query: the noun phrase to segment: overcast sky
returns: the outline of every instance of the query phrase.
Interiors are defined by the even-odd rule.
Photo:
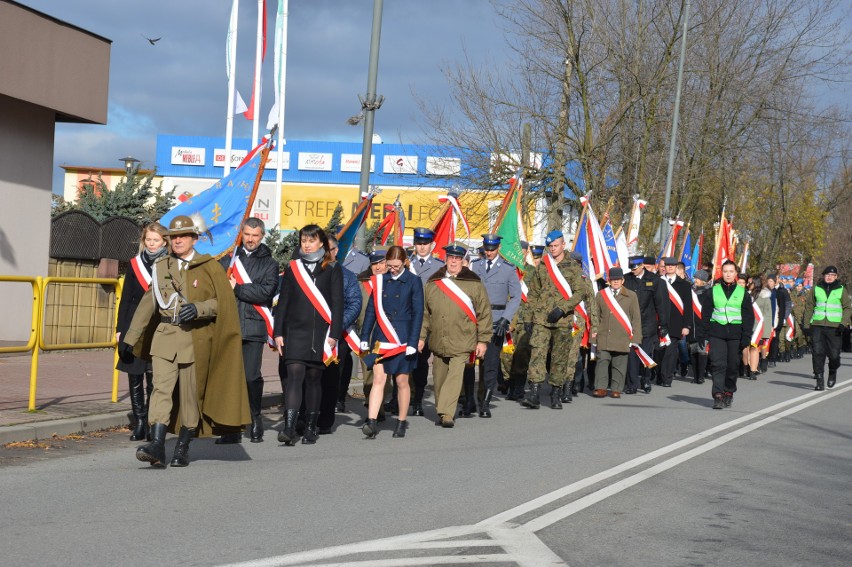
[[[224,136],[227,101],[225,47],[232,0],[18,0],[23,4],[112,40],[107,125],[57,125],[55,149],[54,192],[62,193],[61,164],[107,167],[122,166],[118,159],[130,154],[149,166],[154,164],[156,134]],[[385,0],[377,91],[387,99],[376,115],[375,131],[387,142],[425,142],[416,96],[439,104],[449,103],[447,84],[440,69],[467,56],[480,65],[497,64],[507,55],[500,21],[488,0]],[[360,111],[357,95],[366,92],[373,0],[290,0],[285,130],[287,139],[361,141],[363,129],[345,124],[346,118]],[[257,18],[257,0],[240,0],[237,85],[247,103],[251,92]],[[265,85],[261,109],[261,132],[273,102],[272,76],[275,0],[268,0],[268,45],[264,73]],[[234,137],[250,138],[252,124],[240,116],[235,122]],[[161,38],[153,47],[144,37]]]

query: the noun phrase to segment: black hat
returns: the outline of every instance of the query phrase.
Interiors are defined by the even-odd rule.
[[[370,253],[369,258],[371,264],[376,264],[381,262],[385,260],[386,256],[387,250],[381,249],[375,249]]]
[[[830,265],[823,270],[822,275],[833,274],[837,275],[838,274],[838,270],[836,266]]]
[[[656,259],[652,256],[644,256],[643,259],[643,263],[647,265],[656,265]]]
[[[433,241],[435,237],[435,232],[428,228],[417,227],[419,228],[414,228],[414,243],[418,244],[422,244],[429,243]]]
[[[495,234],[490,233],[482,235],[483,241],[483,248],[486,250],[495,250],[499,247],[502,237]]]
[[[467,255],[467,251],[464,247],[457,244],[453,244],[442,247],[447,256],[454,256],[463,258]]]
[[[531,252],[534,257],[540,257],[542,256],[544,252],[545,246],[541,245],[532,245],[530,248]]]
[[[630,256],[628,260],[628,263],[631,268],[636,267],[642,265],[644,261],[644,256],[640,256],[636,255],[638,256]]]
[[[663,257],[662,260],[666,266],[673,266],[677,265],[678,261],[673,257]]]
[[[624,279],[623,270],[619,267],[611,267],[608,273],[608,280],[619,279]]]

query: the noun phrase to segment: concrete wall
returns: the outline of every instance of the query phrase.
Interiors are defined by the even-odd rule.
[[[0,95],[0,275],[47,276],[49,251],[53,148],[55,113],[49,109],[32,105]],[[31,306],[31,288],[25,283],[4,283],[0,284],[0,340],[26,340],[30,330]]]

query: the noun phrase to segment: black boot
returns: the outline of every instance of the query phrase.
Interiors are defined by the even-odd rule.
[[[766,373],[768,370],[768,360],[765,358],[761,359],[760,360],[759,365],[759,369],[762,373]]]
[[[147,422],[148,420],[148,411],[153,390],[153,371],[146,371],[145,377],[146,379],[146,396],[144,406],[144,412],[146,424],[146,440],[151,442],[152,436],[150,426]]]
[[[530,383],[529,389],[522,403],[523,406],[533,409],[540,409],[540,391],[541,383]]]
[[[465,376],[463,379],[463,387],[464,401],[458,416],[466,418],[472,417],[472,414],[476,412],[475,389],[474,376]]]
[[[833,370],[829,370],[829,373],[827,381],[827,386],[829,389],[834,388],[834,387],[836,383],[836,374],[837,374],[836,370],[832,371]]]
[[[563,387],[559,386],[551,385],[550,401],[550,405],[551,409],[562,409],[561,397],[562,395]]]
[[[362,427],[362,431],[365,436],[369,439],[375,439],[378,433],[378,429],[377,420],[368,418]]]
[[[818,373],[816,374],[815,375],[816,383],[815,390],[818,391],[823,391],[824,389],[824,377],[823,373]]]
[[[791,349],[790,351],[789,349],[785,351],[784,356],[784,362],[788,362],[787,363],[791,362]]]
[[[417,416],[424,416],[422,401],[424,396],[424,388],[419,386],[415,386],[415,393],[413,398],[412,407],[412,415]]]
[[[406,432],[407,428],[407,420],[398,421],[395,430],[392,437],[399,438],[405,437]]]
[[[479,418],[491,418],[492,416],[490,409],[490,402],[493,396],[493,392],[489,389],[490,390],[486,390],[483,400],[480,405]]]
[[[165,439],[167,427],[164,423],[156,423],[151,426],[151,430],[152,442],[137,448],[136,455],[137,459],[144,462],[149,462],[152,466],[160,468],[165,468]]]
[[[317,427],[317,423],[319,412],[308,412],[306,419],[306,426],[304,436],[302,439],[302,444],[315,444],[319,437]]]
[[[561,402],[564,404],[572,402],[573,396],[574,381],[572,380],[563,385],[562,389]]]
[[[295,431],[296,422],[298,417],[298,409],[289,409],[285,411],[285,424],[283,429],[278,434],[278,441],[288,446],[293,446],[298,441],[299,437]]]
[[[255,443],[262,442],[264,433],[262,417],[262,402],[264,383],[262,379],[253,381],[248,384],[249,403],[252,419],[250,431],[250,442]]]
[[[196,430],[184,427],[180,427],[179,434],[172,461],[170,462],[170,466],[175,467],[185,467],[189,465],[188,456],[188,450],[191,439],[195,436]]]
[[[722,394],[715,394],[714,397],[713,409],[723,409],[724,407],[724,403]]]
[[[129,392],[132,410],[133,415],[136,421],[130,440],[135,441],[145,440],[148,435],[148,425],[147,408],[145,403],[144,380],[144,375],[140,374],[128,374],[129,384]]]

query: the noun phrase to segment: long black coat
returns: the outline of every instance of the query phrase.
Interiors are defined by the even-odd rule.
[[[131,265],[128,267],[125,277],[118,309],[116,331],[123,338],[129,327],[132,319],[143,296],[146,292]],[[146,372],[147,363],[145,359],[139,358],[134,358],[133,362],[126,362],[119,360],[116,369],[131,374],[142,374]],[[152,264],[145,261],[146,256],[142,255],[142,264],[150,275]]]
[[[234,288],[234,293],[237,303],[242,338],[247,341],[258,342],[265,342],[267,338],[267,331],[266,324],[254,305],[258,305],[271,308],[273,299],[279,284],[278,269],[278,264],[272,256],[269,248],[264,244],[260,244],[254,252],[247,256],[242,246],[238,251],[238,257],[245,269],[252,283],[246,284],[237,284]],[[231,262],[231,256],[225,256],[220,259],[220,263],[226,270]]]
[[[658,326],[666,327],[668,319],[669,301],[665,286],[659,275],[650,272],[646,270],[640,279],[631,273],[625,275],[624,286],[637,294],[641,316],[643,337],[656,337],[658,333]]]
[[[672,287],[680,298],[683,304],[683,313],[681,313],[669,296],[669,293],[665,281],[661,281],[661,285],[666,296],[666,300],[668,303],[668,332],[671,339],[674,341],[681,339],[681,330],[685,328],[689,329],[691,335],[693,331],[693,323],[691,285],[684,278],[676,277]]]
[[[289,264],[281,277],[281,284],[279,300],[274,315],[274,335],[284,337],[284,360],[299,360],[315,362],[322,362],[323,346],[329,326],[314,307],[309,298],[301,289],[293,273],[293,267]],[[324,268],[318,263],[311,277],[328,304],[332,314],[330,337],[338,340],[342,338],[344,304],[342,267],[336,262],[332,262]]]

